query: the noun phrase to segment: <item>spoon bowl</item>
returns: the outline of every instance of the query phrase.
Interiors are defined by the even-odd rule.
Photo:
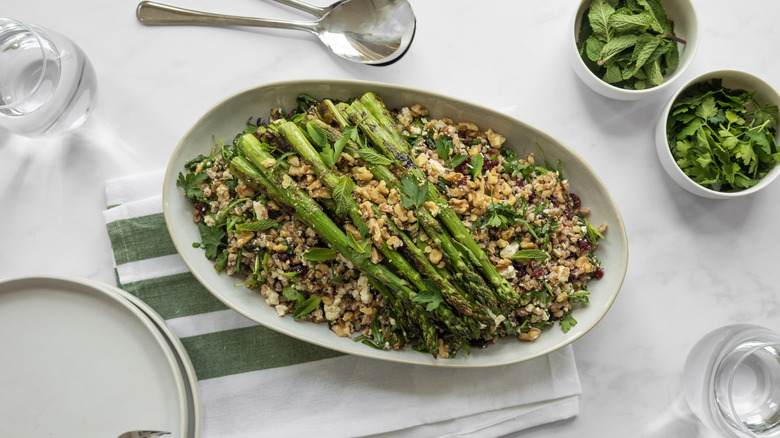
[[[303,21],[281,20],[226,15],[190,10],[149,1],[140,2],[136,11],[137,19],[145,24],[161,25],[172,24],[186,24],[228,26],[245,26],[279,28],[307,31],[317,36],[335,54],[350,61],[373,65],[388,65],[400,59],[406,52],[410,46],[416,30],[416,19],[408,0],[342,0],[326,7],[320,7],[296,0],[276,0],[280,2],[312,14],[319,18],[314,21]]]

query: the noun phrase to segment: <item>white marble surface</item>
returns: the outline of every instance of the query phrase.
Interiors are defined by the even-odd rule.
[[[102,217],[105,180],[164,167],[179,138],[202,113],[225,96],[257,84],[295,78],[346,78],[382,81],[424,88],[499,109],[517,105],[517,117],[552,134],[579,152],[601,175],[621,209],[630,241],[630,263],[624,286],[612,309],[597,327],[573,345],[584,390],[577,418],[521,433],[523,437],[693,436],[693,432],[664,430],[686,353],[699,337],[718,326],[734,322],[753,322],[780,330],[777,270],[779,236],[776,230],[780,209],[780,182],[755,195],[739,200],[719,201],[698,198],[676,186],[661,168],[654,150],[653,130],[661,108],[676,87],[641,102],[621,102],[605,99],[584,86],[570,68],[566,57],[567,27],[577,0],[541,1],[495,0],[480,3],[463,0],[411,0],[418,18],[418,31],[409,54],[389,67],[356,66],[329,54],[312,35],[290,31],[257,31],[188,27],[146,27],[135,20],[136,0],[74,0],[66,2],[29,0],[4,3],[1,14],[52,28],[71,37],[89,54],[97,72],[100,90],[97,109],[82,129],[60,138],[31,140],[0,131],[0,278],[39,274],[60,274],[113,282],[111,255]],[[701,32],[699,53],[683,80],[708,70],[732,68],[747,70],[780,88],[779,26],[780,2],[769,0],[695,0]],[[298,19],[301,15],[269,1],[235,0],[229,2],[189,0],[177,4],[227,13]]]

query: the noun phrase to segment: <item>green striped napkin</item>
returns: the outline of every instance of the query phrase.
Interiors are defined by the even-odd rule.
[[[443,436],[457,434],[476,436],[496,436],[577,415],[580,386],[571,347],[567,347],[547,356],[520,364],[491,368],[488,375],[484,369],[446,369],[400,364],[346,355],[291,338],[256,324],[225,306],[196,281],[178,255],[168,234],[163,217],[161,193],[164,172],[151,173],[109,181],[106,188],[108,206],[104,215],[114,257],[118,286],[141,299],[159,313],[186,348],[197,374],[202,412],[202,436],[209,437],[295,436],[315,429],[318,436]]]

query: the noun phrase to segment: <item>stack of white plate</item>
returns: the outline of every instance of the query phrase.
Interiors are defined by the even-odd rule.
[[[115,437],[130,430],[156,430],[170,432],[172,437],[193,438],[199,436],[200,413],[196,377],[191,363],[180,341],[170,332],[162,318],[138,298],[115,287],[84,279],[57,277],[27,277],[0,281],[0,428],[0,437]]]

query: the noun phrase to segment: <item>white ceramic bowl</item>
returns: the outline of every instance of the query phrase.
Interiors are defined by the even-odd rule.
[[[448,367],[479,367],[501,365],[523,361],[552,352],[576,340],[596,325],[606,313],[620,290],[627,269],[628,249],[625,228],[620,214],[606,187],[592,168],[571,149],[549,135],[503,113],[448,97],[416,89],[374,82],[331,80],[298,80],[264,85],[238,93],[217,104],[194,124],[175,149],[168,166],[163,189],[163,206],[166,223],[177,250],[194,275],[208,290],[229,307],[263,325],[296,338],[346,353],[391,361]],[[297,321],[290,317],[280,317],[273,308],[268,306],[259,292],[235,286],[236,278],[218,273],[200,248],[192,248],[192,243],[200,240],[198,230],[192,220],[192,206],[175,184],[185,162],[201,153],[210,154],[214,138],[231,139],[245,128],[247,119],[261,117],[267,120],[270,108],[294,109],[296,96],[303,93],[319,98],[349,99],[369,91],[376,92],[391,109],[418,103],[429,108],[432,117],[448,117],[457,121],[471,121],[484,129],[491,128],[507,138],[507,145],[520,154],[537,152],[537,144],[551,163],[561,159],[564,172],[572,191],[580,196],[584,205],[592,210],[588,220],[595,224],[606,223],[608,228],[597,254],[604,267],[604,278],[589,283],[590,304],[575,310],[573,316],[578,322],[567,334],[557,325],[546,330],[534,343],[523,343],[513,337],[505,338],[485,349],[474,349],[470,355],[459,354],[453,359],[436,359],[408,348],[401,351],[376,350],[349,339],[337,337],[326,325]]]
[[[740,191],[726,192],[719,192],[700,185],[688,177],[680,168],[673,157],[667,137],[666,128],[668,117],[672,106],[679,96],[690,86],[694,84],[716,78],[722,79],[722,87],[732,89],[743,89],[749,91],[755,91],[755,97],[759,104],[771,103],[780,106],[780,96],[771,86],[761,79],[751,74],[737,70],[718,70],[702,74],[690,80],[678,90],[665,106],[659,118],[656,128],[656,149],[662,165],[666,171],[676,183],[689,192],[705,197],[715,199],[728,199],[748,195],[756,192],[767,186],[780,175],[780,165],[778,165],[755,186]],[[780,136],[776,132],[775,140],[780,143]]]
[[[699,29],[696,13],[690,0],[661,0],[669,18],[673,21],[676,36],[685,40],[687,44],[678,44],[680,55],[678,68],[671,72],[667,72],[663,84],[643,90],[633,90],[619,87],[606,83],[590,71],[580,56],[577,47],[577,39],[580,31],[582,16],[591,4],[591,0],[582,0],[572,16],[569,28],[570,33],[569,47],[570,61],[574,70],[579,77],[589,88],[602,95],[613,99],[626,101],[637,100],[658,93],[667,88],[686,71],[693,59],[699,44]]]

